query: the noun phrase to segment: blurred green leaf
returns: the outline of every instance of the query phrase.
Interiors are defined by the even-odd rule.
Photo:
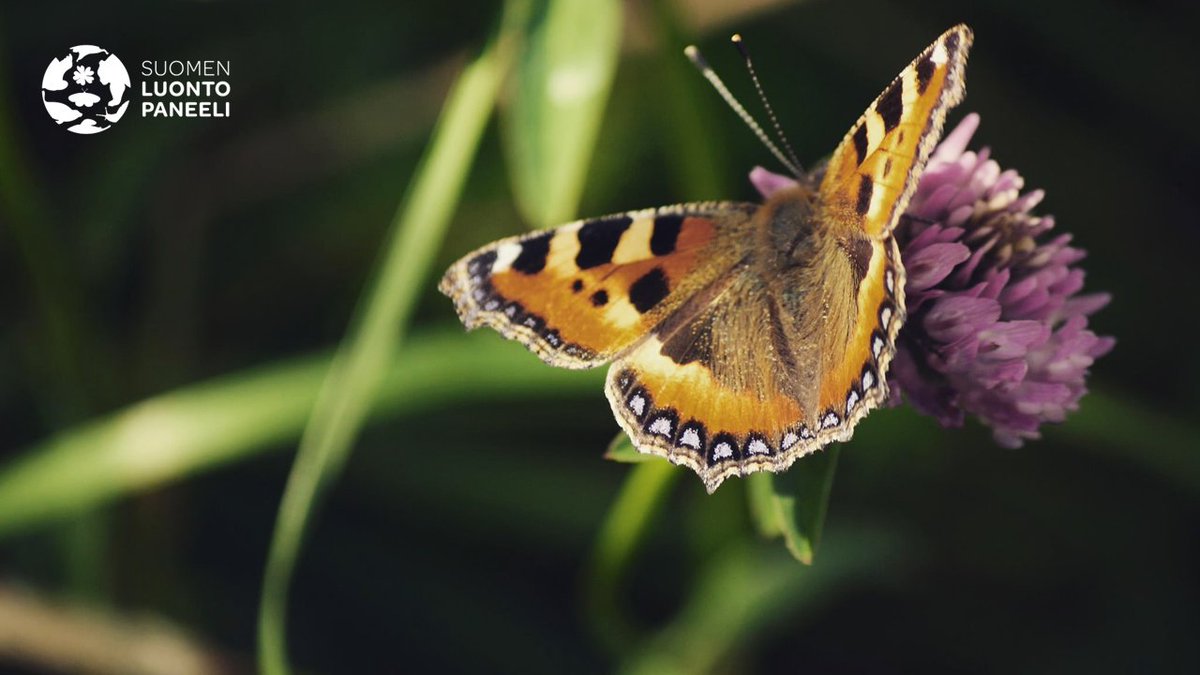
[[[4,249],[13,244],[28,277],[20,282],[27,287],[38,313],[37,330],[25,355],[31,377],[28,385],[36,392],[41,415],[57,422],[77,420],[89,411],[96,383],[109,380],[97,345],[88,343],[88,336],[94,334],[87,318],[92,308],[87,303],[70,248],[60,242],[54,207],[61,204],[51,202],[36,175],[16,102],[10,94],[20,90],[12,81],[8,66],[8,45],[0,41],[0,113],[0,218],[5,236]]]
[[[744,170],[730,161],[730,154],[721,129],[738,123],[683,54],[683,48],[698,38],[684,26],[682,6],[671,0],[655,0],[647,4],[646,18],[657,38],[651,64],[656,75],[654,82],[654,105],[648,107],[650,113],[656,115],[660,133],[667,143],[666,161],[669,176],[678,195],[685,201],[698,201],[729,198]]]
[[[821,604],[865,574],[880,578],[901,572],[903,567],[897,555],[899,541],[887,534],[865,529],[842,531],[830,543],[828,553],[817,566],[802,567],[775,548],[739,541],[730,542],[720,554],[712,557],[691,589],[684,607],[666,627],[648,638],[619,671],[630,675],[694,675],[717,671],[721,662],[737,651],[746,649],[770,625],[781,621],[791,615],[816,613]],[[887,571],[880,568],[880,560],[889,560]],[[727,672],[741,672],[735,667]]]
[[[651,454],[639,452],[633,445],[626,433],[620,432],[610,443],[604,454],[604,458],[613,461],[623,463],[641,463],[652,460],[666,460]]]
[[[748,477],[748,496],[751,512],[761,534],[769,538],[782,537],[789,552],[802,563],[811,565],[820,540],[841,445],[833,444],[822,450],[799,460],[786,471],[779,474],[761,472]]]
[[[86,511],[106,502],[254,456],[297,438],[313,405],[331,357],[324,354],[225,376],[165,393],[58,434],[21,452],[20,458],[0,471],[0,537]],[[372,413],[377,417],[413,413],[459,401],[548,392],[594,392],[601,384],[600,373],[569,373],[545,367],[518,345],[499,340],[494,334],[438,330],[412,335],[393,361],[383,368],[382,381]]]
[[[385,369],[403,338],[412,311],[457,202],[502,83],[507,74],[530,4],[526,0],[507,1],[499,32],[482,54],[465,69],[449,94],[427,150],[390,228],[390,240],[372,283],[362,297],[351,329],[342,343],[319,392],[283,496],[265,570],[259,618],[259,668],[272,675],[287,673],[286,616],[288,589],[308,521],[322,488],[338,475],[379,390]]]
[[[621,4],[616,0],[546,0],[539,2],[514,73],[515,98],[504,116],[510,168],[517,202],[527,221],[541,228],[574,218],[616,67],[621,38]]]
[[[630,564],[638,546],[665,500],[674,481],[681,474],[677,468],[665,460],[655,457],[656,461],[639,463],[631,468],[615,501],[609,510],[596,539],[585,590],[589,616],[594,633],[610,650],[617,651],[632,640],[633,632],[620,609],[617,590],[624,571]]]
[[[1047,434],[1085,442],[1089,451],[1121,458],[1132,462],[1170,482],[1178,484],[1194,492],[1200,492],[1200,454],[1197,450],[1197,440],[1200,436],[1195,424],[1180,420],[1119,392],[1099,388],[1082,399],[1079,410],[1071,414],[1063,425],[1047,427]]]

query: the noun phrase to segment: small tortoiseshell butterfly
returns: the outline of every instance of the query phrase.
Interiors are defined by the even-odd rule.
[[[719,202],[684,204],[589,219],[492,243],[462,258],[447,271],[438,288],[453,299],[459,316],[468,329],[486,325],[522,343],[549,365],[587,369],[612,361],[605,389],[617,421],[640,451],[660,455],[697,472],[711,493],[726,477],[764,470],[780,471],[832,441],[848,441],[857,422],[887,398],[886,374],[905,315],[903,264],[892,233],[939,138],[948,109],[961,102],[971,31],[963,24],[944,33],[893,80],[846,134],[823,170],[801,176],[797,187],[777,191],[762,204]]]

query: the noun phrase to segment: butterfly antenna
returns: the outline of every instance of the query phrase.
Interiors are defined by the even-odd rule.
[[[748,50],[740,34],[735,34],[730,38],[742,56],[756,91],[765,109],[769,119],[790,160],[796,168],[800,168],[801,164],[782,128],[774,111],[767,98],[758,78]]]
[[[735,98],[720,78],[716,74],[694,45],[689,45],[684,51],[688,58],[721,96],[727,104],[743,121],[780,162],[798,178],[803,175],[797,163],[788,158],[771,140],[756,121]]]

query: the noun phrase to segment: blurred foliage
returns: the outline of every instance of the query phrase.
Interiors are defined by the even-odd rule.
[[[498,36],[482,55],[467,67],[452,89],[429,146],[394,221],[388,245],[373,282],[360,301],[360,311],[329,368],[306,425],[280,509],[264,579],[259,626],[259,664],[263,673],[289,673],[286,643],[286,612],[289,587],[305,529],[320,490],[340,473],[363,422],[378,395],[386,371],[403,339],[420,289],[459,198],[495,98],[519,47],[531,3],[526,0],[507,1]],[[551,12],[563,3],[551,2]],[[413,377],[411,370],[401,377]]]
[[[621,4],[616,0],[556,0],[536,3],[511,79],[515,91],[505,116],[509,152],[507,164],[513,180],[514,195],[527,223],[545,228],[575,218],[617,60],[620,41]]]
[[[1200,538],[1196,316],[1179,302],[1194,295],[1189,256],[1200,238],[1190,191],[1200,140],[1190,116],[1200,102],[1186,58],[1198,10],[1187,3],[1091,3],[1087,10],[1031,1],[974,3],[790,2],[514,0],[508,3],[338,3],[301,9],[260,3],[137,3],[118,7],[11,5],[0,10],[0,384],[0,580],[109,613],[152,613],[181,626],[238,670],[254,664],[258,602],[265,598],[264,665],[282,671],[285,655],[303,672],[453,671],[662,673],[811,671],[1192,672],[1200,668]],[[688,199],[754,199],[744,173],[770,158],[687,66],[680,49],[694,39],[743,100],[755,98],[726,35],[746,36],[764,84],[802,160],[822,157],[888,79],[936,34],[960,20],[976,29],[965,110],[983,114],[979,141],[1049,195],[1042,207],[1090,253],[1088,286],[1116,296],[1094,325],[1119,339],[1077,415],[1020,451],[1000,451],[978,427],[949,432],[903,408],[872,413],[850,443],[802,462],[782,476],[730,481],[710,497],[692,475],[658,460],[635,462],[619,439],[601,459],[616,430],[596,373],[557,372],[493,334],[461,335],[448,301],[432,289],[440,270],[472,247],[535,225]],[[223,120],[126,119],[106,133],[82,138],[53,127],[36,94],[45,64],[71,44],[91,41],[115,51],[134,72],[142,59],[223,59],[232,62],[233,116]]]

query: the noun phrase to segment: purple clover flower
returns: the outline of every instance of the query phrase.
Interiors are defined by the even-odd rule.
[[[947,427],[961,426],[968,412],[992,428],[994,439],[1004,447],[1018,447],[1027,439],[1038,438],[1042,423],[1063,421],[1085,392],[1089,365],[1113,348],[1114,338],[1097,336],[1087,328],[1088,316],[1110,302],[1109,294],[1081,294],[1085,273],[1078,265],[1086,253],[1069,245],[1071,234],[1047,235],[1054,225],[1053,217],[1032,215],[1031,210],[1045,197],[1042,190],[1020,193],[1025,181],[1015,170],[1001,170],[986,147],[978,152],[965,150],[981,119],[971,113],[936,147],[896,233],[907,275],[905,290],[908,320],[899,335],[897,353],[887,374],[894,404],[903,398]],[[751,181],[765,197],[794,181],[757,166],[751,173]]]

